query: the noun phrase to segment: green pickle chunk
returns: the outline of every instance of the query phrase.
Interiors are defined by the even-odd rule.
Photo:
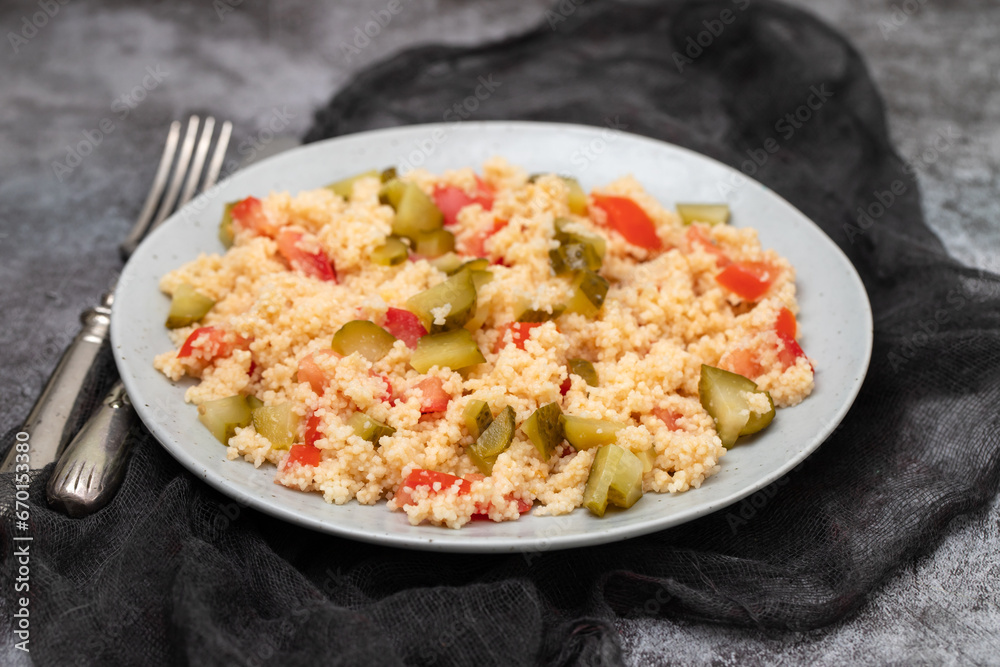
[[[476,314],[477,296],[472,271],[460,271],[439,284],[415,295],[406,301],[406,307],[419,318],[430,334],[460,328]],[[447,307],[443,324],[435,324],[436,317],[433,311]]]
[[[214,300],[196,291],[194,287],[187,283],[183,283],[177,287],[172,296],[169,313],[165,324],[167,328],[173,329],[188,326],[202,319],[211,309],[215,304]]]
[[[507,405],[466,451],[483,475],[490,476],[494,465],[499,455],[509,447],[513,439],[515,428],[515,413],[511,407]]]
[[[351,198],[355,182],[363,178],[372,177],[379,177],[379,172],[375,170],[371,170],[340,180],[325,187],[346,200]]]
[[[577,450],[588,449],[604,445],[613,444],[616,440],[618,431],[624,428],[624,424],[605,420],[579,417],[568,415],[560,416],[566,440]]]
[[[728,449],[732,447],[739,436],[757,432],[767,426],[774,417],[775,409],[769,393],[759,391],[753,381],[741,375],[706,365],[702,365],[699,383],[699,395],[702,405],[715,422],[716,429],[722,443]],[[747,396],[750,393],[765,393],[771,409],[765,413],[750,412]]]
[[[415,239],[415,250],[418,255],[430,258],[435,258],[453,251],[455,247],[455,236],[450,232],[443,229],[439,229],[431,231],[418,233]]]
[[[568,187],[568,205],[571,213],[578,215],[586,215],[588,202],[586,193],[576,179],[572,177],[563,176],[561,177]]]
[[[616,467],[615,472],[608,490],[608,500],[613,504],[624,509],[628,509],[643,496],[642,482],[643,470],[642,460],[629,450],[622,448],[623,453]]]
[[[713,225],[718,224],[726,224],[730,216],[730,210],[728,205],[724,204],[682,204],[678,203],[676,207],[678,214],[686,226],[696,222]]]
[[[448,275],[453,275],[463,270],[467,270],[471,271],[478,270],[486,270],[489,266],[489,260],[482,258],[479,258],[471,260],[462,263],[452,270],[448,272]]]
[[[233,222],[231,212],[233,208],[238,202],[227,202],[224,207],[224,212],[219,226],[218,237],[223,246],[228,249],[233,245],[234,239]]]
[[[412,367],[420,373],[426,373],[434,366],[456,370],[487,361],[469,331],[465,329],[456,330],[422,336],[418,341],[417,348],[413,351],[410,362]]]
[[[376,248],[371,252],[370,259],[376,264],[387,266],[397,265],[404,262],[408,258],[409,250],[406,244],[398,238],[394,237],[388,237],[383,245]]]
[[[599,386],[599,380],[598,375],[594,366],[591,362],[583,359],[576,358],[568,360],[568,367],[570,372],[584,379],[589,386],[595,387]]]
[[[463,414],[465,422],[470,434],[475,438],[479,437],[493,421],[492,413],[487,403],[484,401],[472,398],[466,406]]]
[[[382,184],[384,184],[390,181],[398,178],[397,168],[393,167],[388,167],[380,172],[380,180]]]
[[[297,438],[299,426],[299,416],[292,411],[292,405],[288,403],[275,406],[260,406],[252,409],[252,422],[257,433],[265,437],[271,444],[273,449],[289,449]]]
[[[463,260],[455,252],[449,252],[439,257],[429,260],[430,264],[447,275],[451,275],[457,272],[463,264]]]
[[[521,312],[517,319],[518,322],[539,323],[557,319],[566,310],[566,306],[562,305],[553,305],[551,312],[543,309],[534,309],[528,308]]]
[[[578,313],[591,317],[598,313],[604,302],[610,285],[606,279],[590,270],[585,270],[578,272],[572,283],[572,292],[566,312],[571,313]]]
[[[255,410],[259,408],[264,407],[264,402],[255,396],[249,395],[246,398],[247,403],[251,410]]]
[[[384,183],[379,191],[379,200],[381,204],[391,206],[394,210],[398,209],[403,193],[406,189],[406,183],[398,179],[392,179]]]
[[[392,231],[395,235],[416,239],[421,232],[430,232],[441,228],[443,223],[443,216],[430,197],[425,193],[414,183],[405,183],[398,200],[398,204],[394,206],[396,214],[392,224]],[[390,181],[385,188],[400,181]]]
[[[202,424],[206,426],[213,436],[223,444],[227,445],[230,438],[235,435],[235,429],[249,426],[252,421],[252,414],[246,398],[240,394],[228,397],[206,402],[198,406],[198,417]]]
[[[548,458],[564,438],[564,431],[561,419],[562,413],[560,406],[556,403],[549,403],[539,408],[522,424],[521,429],[528,437],[542,456]]]
[[[603,258],[606,252],[606,240],[599,235],[595,235],[570,231],[569,227],[573,224],[572,220],[565,218],[558,218],[554,221],[555,233],[554,238],[561,244],[582,244],[591,246],[598,257]]]
[[[396,338],[381,327],[369,321],[361,320],[357,320],[346,323],[333,335],[332,349],[342,356],[348,356],[356,351],[373,363],[384,357],[392,348]]]
[[[355,434],[365,440],[373,443],[377,445],[383,436],[391,436],[395,433],[395,429],[360,412],[355,412],[348,420],[348,424],[353,430]]]
[[[622,457],[625,450],[615,445],[608,445],[600,448],[596,454],[590,470],[583,497],[583,505],[599,517],[604,517],[609,498],[609,491],[611,484],[614,479],[618,464]]]

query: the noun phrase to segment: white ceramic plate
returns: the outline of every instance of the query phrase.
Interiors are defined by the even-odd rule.
[[[660,141],[595,127],[525,122],[462,122],[396,128],[352,135],[305,146],[255,164],[196,199],[154,232],[135,252],[122,274],[113,309],[111,332],[118,368],[140,417],[165,448],[187,469],[236,501],[300,525],[350,538],[408,548],[469,552],[511,552],[568,548],[614,541],[667,528],[726,507],[777,480],[819,446],[844,417],[861,387],[872,349],[872,315],[862,282],[842,252],[815,224],[773,192],[732,169],[702,155]],[[411,526],[402,512],[390,512],[383,502],[374,506],[326,504],[320,495],[293,491],[275,484],[272,465],[257,469],[242,460],[227,461],[226,451],[197,420],[195,408],[182,400],[186,383],[173,384],[152,368],[153,356],[171,348],[164,322],[169,300],[158,289],[159,276],[205,252],[221,252],[216,230],[224,202],[275,191],[310,190],[364,170],[392,165],[424,166],[434,172],[465,166],[477,167],[496,154],[531,171],[573,174],[589,189],[631,172],[658,201],[669,207],[680,201],[728,201],[734,225],[757,227],[762,244],[788,258],[797,270],[802,345],[817,365],[815,392],[798,407],[782,410],[763,434],[731,450],[722,460],[722,470],[699,489],[680,494],[648,494],[629,511],[609,512],[602,520],[581,509],[560,518],[527,515],[512,523],[475,522],[456,530],[425,525]]]

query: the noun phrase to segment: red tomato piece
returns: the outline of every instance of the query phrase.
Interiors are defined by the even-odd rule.
[[[436,186],[433,192],[433,197],[435,204],[442,214],[444,226],[450,226],[456,224],[459,212],[465,207],[473,203],[473,198],[466,194],[464,190],[456,186],[448,185],[444,186]]]
[[[443,382],[440,378],[432,376],[421,380],[416,386],[422,393],[420,408],[422,414],[441,412],[446,410],[451,397],[443,388]]]
[[[689,252],[693,252],[697,246],[709,253],[715,255],[717,265],[721,267],[727,266],[731,261],[726,253],[711,240],[698,225],[691,225],[686,232],[686,239],[688,243]]]
[[[369,372],[371,377],[377,377],[381,378],[386,388],[385,392],[381,398],[382,402],[386,402],[391,405],[395,405],[396,399],[393,393],[393,387],[388,377],[383,374],[378,374],[371,370]]]
[[[656,232],[655,224],[642,208],[630,198],[617,196],[593,194],[595,205],[602,209],[607,215],[608,224],[617,231],[631,244],[651,250],[658,250],[662,248],[662,242]]]
[[[567,377],[560,386],[560,392],[562,396],[566,396],[566,395],[571,388],[572,384],[571,379]]]
[[[310,244],[318,246],[318,242],[312,237],[300,232],[288,229],[283,229],[277,234],[278,252],[286,259],[292,269],[297,270],[306,275],[325,281],[337,282],[333,263],[320,248],[309,251],[303,249],[301,243],[304,239]]]
[[[321,450],[313,445],[305,444],[299,444],[291,447],[287,458],[284,465],[286,468],[290,465],[296,463],[300,465],[314,467],[318,465],[321,461]]]
[[[662,420],[669,429],[673,431],[677,431],[684,430],[677,422],[683,415],[680,413],[673,411],[659,408],[655,408],[652,412],[654,416]]]
[[[274,237],[277,232],[277,226],[270,222],[263,210],[261,200],[251,196],[235,204],[230,213],[232,219],[235,224],[242,228],[263,236]]]
[[[716,276],[716,280],[720,285],[744,299],[748,301],[757,301],[764,295],[776,279],[778,275],[778,269],[766,262],[735,262],[728,265]]]
[[[450,474],[430,470],[416,469],[411,472],[404,481],[395,495],[397,505],[413,504],[412,497],[412,492],[419,487],[430,487],[430,495],[434,495],[452,487],[456,482],[459,486],[459,496],[468,493],[471,488],[471,482]],[[441,484],[439,489],[433,489],[435,483]]]
[[[471,235],[463,244],[463,254],[478,257],[489,257],[485,247],[486,241],[499,230],[504,228],[508,224],[508,220],[495,220],[492,226],[479,230]]]
[[[751,379],[758,377],[764,373],[764,369],[761,365],[756,351],[748,348],[739,348],[728,352],[725,356],[726,361],[723,369],[725,369]]]
[[[319,428],[321,421],[320,417],[311,411],[310,411],[307,417],[304,439],[307,446],[314,446],[316,441],[322,437],[323,437],[319,430]]]
[[[196,348],[195,343],[198,343],[197,348],[208,363],[215,359],[229,356],[235,348],[246,349],[250,341],[240,335],[234,335],[233,340],[229,340],[229,332],[219,328],[209,326],[195,329],[188,337],[182,345],[177,355],[178,358],[185,358],[191,356]]]
[[[531,330],[543,324],[536,322],[512,322],[502,325],[499,329],[500,335],[494,347],[494,352],[498,352],[508,344],[506,341],[508,331],[511,331],[511,342],[518,348],[524,350],[526,341],[530,338]]]
[[[325,388],[329,381],[329,379],[316,360],[316,355],[336,355],[337,353],[332,350],[321,350],[312,354],[308,355],[299,361],[297,373],[298,381],[309,383],[313,390],[318,394],[322,395]]]
[[[788,308],[782,308],[779,312],[776,322],[775,329],[779,336],[788,338],[795,339],[797,335],[797,323],[795,317]]]
[[[480,510],[470,516],[470,520],[475,521],[487,521],[491,520],[489,516],[490,504],[483,510],[477,503],[477,509]],[[531,510],[533,503],[517,497],[516,501],[519,514],[523,514]],[[514,500],[512,494],[505,497],[508,501]]]
[[[801,347],[795,339],[797,332],[797,325],[794,315],[786,308],[782,308],[779,312],[775,328],[779,340],[778,349],[778,358],[784,370],[795,364],[798,358],[806,356]]]
[[[386,311],[384,326],[388,332],[398,339],[403,340],[410,349],[415,349],[420,338],[428,333],[417,316],[407,310],[390,307]]]

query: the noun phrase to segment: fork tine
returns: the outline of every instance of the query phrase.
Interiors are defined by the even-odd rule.
[[[169,186],[157,214],[150,227],[150,231],[154,229],[169,215],[173,212],[176,201],[190,161],[200,121],[198,115],[192,115],[189,120],[180,151]]]
[[[214,185],[218,177],[228,146],[232,129],[232,123],[226,120],[221,127],[219,137],[203,185],[203,189],[206,190]]]
[[[167,138],[154,179],[153,184],[137,220],[126,239],[119,247],[122,257],[127,260],[143,237],[152,218],[157,203],[161,197],[166,184],[169,171],[175,155],[180,132],[180,121],[173,121],[170,125]]]
[[[191,199],[201,178],[202,169],[211,144],[215,121],[214,117],[209,116],[205,119],[202,131],[194,155],[182,193],[176,207],[181,207]]]

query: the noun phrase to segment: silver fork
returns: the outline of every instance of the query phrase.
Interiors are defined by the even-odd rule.
[[[68,348],[28,417],[22,430],[28,433],[31,445],[30,468],[39,468],[60,457],[46,487],[49,503],[72,517],[84,516],[106,505],[113,497],[121,481],[128,452],[128,433],[136,418],[119,379],[91,417],[64,449],[65,444],[73,434],[69,427],[74,406],[90,374],[100,348],[107,339],[114,289],[103,296],[101,304],[83,314],[84,327]],[[188,202],[199,188],[208,189],[217,181],[233,128],[229,121],[222,123],[206,170],[206,160],[212,146],[216,122],[211,116],[202,121],[197,115],[191,115],[181,141],[181,122],[175,121],[171,124],[152,186],[135,225],[119,248],[126,261],[144,237],[179,207]],[[12,448],[0,471],[14,470],[18,465]]]

